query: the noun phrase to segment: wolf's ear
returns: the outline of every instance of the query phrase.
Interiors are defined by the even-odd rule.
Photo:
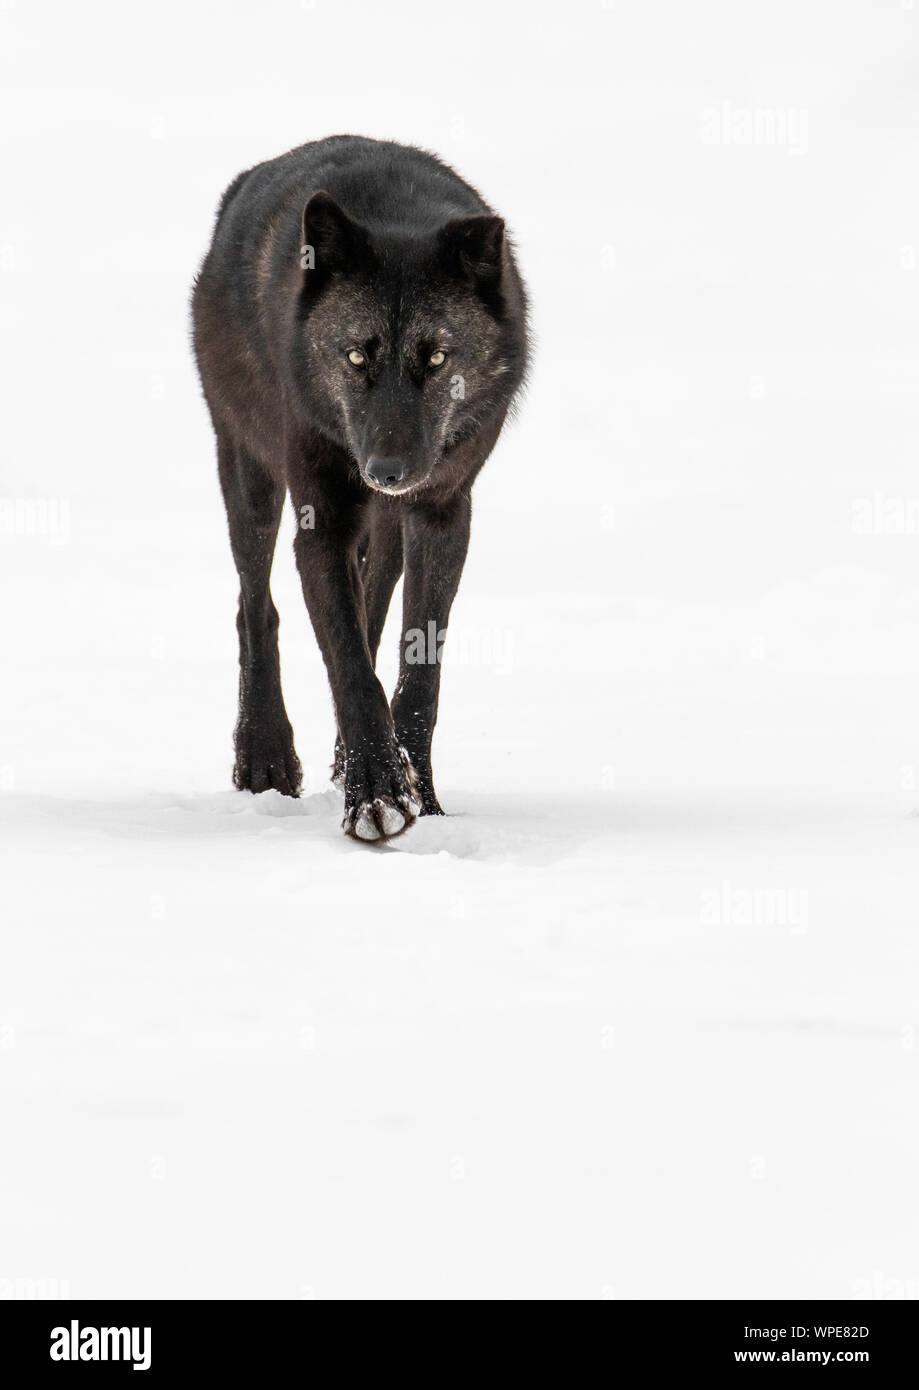
[[[449,221],[439,231],[439,245],[442,256],[447,263],[458,267],[482,289],[494,289],[499,284],[503,266],[505,238],[505,224],[501,218],[493,215],[477,215]]]
[[[368,254],[369,240],[366,230],[351,219],[332,196],[323,189],[310,196],[303,213],[301,244],[301,266],[305,271],[317,273],[322,277],[329,272],[351,270]]]

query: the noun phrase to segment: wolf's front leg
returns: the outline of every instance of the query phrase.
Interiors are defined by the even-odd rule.
[[[236,755],[232,779],[237,787],[257,793],[273,788],[284,795],[297,796],[302,773],[282,695],[278,646],[278,615],[270,594],[269,579],[284,497],[284,487],[242,446],[218,430],[218,468],[227,510],[233,554],[241,581],[237,624],[240,654],[239,711],[234,737]]]
[[[369,533],[363,553],[359,553],[358,558],[365,615],[365,627],[370,657],[375,669],[377,654],[393,591],[402,571],[402,539],[400,515],[394,507],[376,509],[369,519]],[[344,745],[339,731],[336,738],[333,760],[332,780],[343,785],[345,777],[345,754]]]
[[[358,839],[372,840],[397,834],[415,820],[414,774],[407,756],[399,747],[385,693],[374,672],[367,643],[362,592],[354,530],[333,511],[316,506],[315,529],[297,531],[295,553],[306,604],[329,675],[344,752],[345,831]]]
[[[418,779],[422,815],[444,815],[435,792],[431,762],[431,747],[438,707],[442,651],[451,607],[460,581],[468,547],[471,509],[468,496],[461,496],[439,507],[417,505],[406,509],[403,530],[405,570],[402,641],[399,682],[391,705],[397,740],[406,749]]]

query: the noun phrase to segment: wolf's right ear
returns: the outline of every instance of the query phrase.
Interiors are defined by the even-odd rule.
[[[495,288],[501,279],[505,250],[505,225],[502,219],[494,215],[473,215],[451,220],[441,228],[438,237],[441,254],[448,263],[458,267],[482,289]]]
[[[305,207],[302,220],[300,262],[307,283],[311,274],[319,279],[331,273],[354,269],[369,253],[369,239],[365,229],[351,219],[332,196],[323,189],[312,194]]]

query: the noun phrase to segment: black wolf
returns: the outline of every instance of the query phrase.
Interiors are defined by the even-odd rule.
[[[312,142],[243,173],[227,188],[193,296],[194,348],[217,439],[218,466],[239,579],[240,684],[234,780],[237,787],[297,795],[302,775],[281,690],[276,615],[268,583],[286,488],[298,519],[295,554],[307,606],[330,678],[338,727],[333,776],[344,782],[346,831],[364,840],[394,835],[421,814],[442,814],[432,778],[431,745],[438,707],[441,645],[468,548],[471,485],[492,449],[524,377],[527,351],[525,293],[501,219],[449,166],[417,149],[348,135]],[[401,671],[391,706],[375,673],[376,655],[391,595],[405,569]]]

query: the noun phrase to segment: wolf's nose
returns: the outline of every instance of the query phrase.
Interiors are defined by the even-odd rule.
[[[405,471],[402,461],[398,459],[375,456],[370,456],[367,465],[367,475],[372,482],[381,487],[395,487],[402,481]]]

